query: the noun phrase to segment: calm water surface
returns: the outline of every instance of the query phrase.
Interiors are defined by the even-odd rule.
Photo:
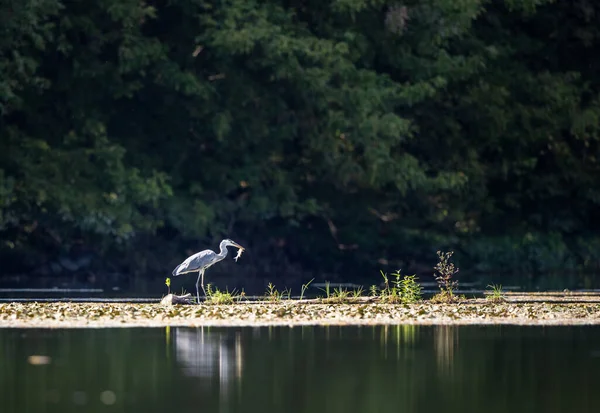
[[[444,412],[600,412],[600,327],[518,327],[380,326],[373,327],[220,328],[201,328],[42,330],[0,329],[0,412],[208,412]]]

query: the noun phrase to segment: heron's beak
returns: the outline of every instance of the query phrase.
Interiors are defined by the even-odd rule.
[[[234,245],[236,247],[240,249],[244,250],[246,249],[237,243],[232,241],[232,242]]]

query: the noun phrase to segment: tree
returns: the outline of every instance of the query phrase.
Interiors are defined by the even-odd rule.
[[[598,30],[594,5],[534,0],[489,1],[471,0],[383,1],[379,0],[295,1],[155,2],[105,0],[94,3],[29,0],[1,5],[0,122],[0,253],[10,261],[4,271],[22,271],[22,261],[36,270],[80,244],[105,258],[97,267],[114,266],[138,274],[166,271],[189,251],[225,236],[241,240],[260,257],[246,270],[251,274],[287,272],[299,262],[303,270],[336,273],[367,271],[386,262],[396,268],[423,262],[429,270],[437,249],[455,248],[462,268],[533,270],[586,267],[598,262],[593,248],[597,226],[596,207],[598,100],[595,73]]]

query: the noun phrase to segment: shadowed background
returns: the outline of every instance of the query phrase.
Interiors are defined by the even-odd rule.
[[[272,1],[232,0],[215,3],[202,0],[169,1],[107,0],[96,2],[69,0],[7,0],[0,3],[0,284],[4,286],[68,286],[135,289],[144,282],[160,286],[171,270],[189,254],[207,248],[216,249],[221,238],[230,238],[248,248],[240,262],[224,261],[206,275],[231,286],[264,285],[267,278],[283,287],[311,280],[374,282],[381,270],[431,275],[438,250],[452,250],[462,276],[476,278],[492,273],[498,283],[511,275],[528,284],[541,275],[559,278],[558,286],[592,287],[600,260],[599,209],[600,42],[599,5],[591,1],[542,0]],[[567,274],[583,274],[571,283],[565,282]]]

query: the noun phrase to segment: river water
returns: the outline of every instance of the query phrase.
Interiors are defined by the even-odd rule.
[[[597,412],[600,405],[600,327],[438,326],[330,327],[72,329],[0,329],[0,413],[59,412],[270,412],[309,413],[324,412],[441,412],[445,413],[486,412]]]

